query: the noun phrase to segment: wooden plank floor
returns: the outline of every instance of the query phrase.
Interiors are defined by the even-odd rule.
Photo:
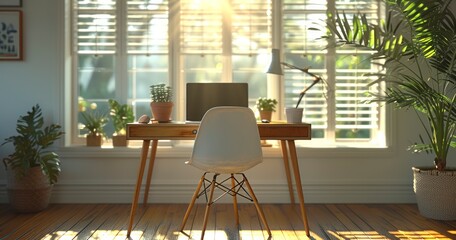
[[[415,204],[308,204],[307,208],[311,235],[311,239],[456,239],[456,221],[438,221],[425,218],[419,215]],[[8,205],[0,205],[0,239],[24,239],[28,240],[47,239],[51,240],[58,239],[64,240],[71,239],[126,239],[126,230],[130,208],[130,204],[56,204],[41,212],[33,214],[18,214],[13,212]],[[134,228],[130,239],[159,239],[163,240],[182,239],[190,239],[186,235],[177,232],[186,208],[184,204],[151,204],[145,207],[139,207],[135,220]],[[257,239],[266,239],[267,236],[258,219],[253,204],[240,204],[239,208],[240,218],[240,228],[235,227],[232,205],[226,204],[215,204],[210,216],[205,239],[217,240],[230,239],[240,239],[244,240]],[[307,239],[299,213],[298,207],[287,204],[262,204],[264,211],[273,235],[272,239],[280,240]],[[201,226],[204,210],[204,205],[195,205],[195,209],[191,214],[185,229],[194,239],[199,239],[201,232]]]

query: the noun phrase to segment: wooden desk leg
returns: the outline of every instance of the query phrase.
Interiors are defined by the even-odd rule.
[[[287,140],[289,149],[290,151],[290,155],[294,173],[296,184],[297,191],[300,202],[300,207],[302,218],[303,220],[306,233],[307,236],[310,237],[308,222],[305,208],[304,204],[304,200],[302,187],[300,174],[295,144],[294,140]]]
[[[286,175],[288,186],[290,197],[291,204],[293,205],[295,204],[294,195],[293,186],[292,186],[290,169],[289,165],[289,161],[287,145],[285,140],[281,140],[282,157],[283,157],[284,164]]]
[[[127,235],[127,237],[129,237],[132,229],[134,219],[137,206],[138,202],[139,195],[145,168],[145,166],[147,159],[148,149],[150,145],[150,140],[144,140],[143,143],[141,153],[141,158],[139,170],[137,180],[135,192],[132,204],[131,209],[128,228]]]
[[[152,142],[152,146],[150,152],[150,159],[148,169],[147,179],[146,182],[146,186],[144,194],[143,204],[146,205],[147,205],[149,192],[152,174],[155,160],[156,156],[157,148],[158,144],[158,140],[153,140]]]

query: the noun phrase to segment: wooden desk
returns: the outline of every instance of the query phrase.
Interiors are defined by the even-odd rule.
[[[152,146],[150,149],[150,159],[144,196],[143,203],[147,205],[150,185],[159,140],[188,140],[195,139],[199,124],[177,123],[154,123],[150,124],[132,123],[127,125],[127,140],[142,140],[141,160],[137,180],[135,192],[132,203],[127,235],[130,236],[137,206],[149,148],[152,140]],[[311,125],[306,123],[298,124],[276,123],[258,123],[259,132],[261,140],[280,140],[281,144],[282,153],[289,191],[291,203],[295,204],[289,164],[290,160],[293,169],[302,218],[307,236],[310,236],[306,212],[305,211],[303,194],[300,174],[295,144],[295,140],[307,140],[311,139]]]

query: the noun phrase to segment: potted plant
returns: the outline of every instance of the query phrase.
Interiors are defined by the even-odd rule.
[[[150,91],[151,101],[150,106],[154,121],[163,122],[168,122],[171,120],[171,116],[173,104],[172,99],[172,89],[170,86],[166,86],[166,84],[159,84],[155,85],[150,85]]]
[[[426,217],[444,220],[456,220],[456,177],[455,168],[447,168],[447,158],[450,147],[456,146],[454,139],[456,128],[456,31],[455,2],[450,0],[419,0],[413,1],[407,0],[385,1],[388,6],[388,15],[383,24],[370,24],[364,15],[354,14],[352,20],[348,19],[345,14],[337,14],[328,19],[329,39],[335,39],[334,44],[329,47],[339,47],[345,45],[374,51],[373,58],[383,60],[379,63],[387,70],[371,75],[379,78],[373,84],[386,82],[387,86],[383,95],[372,95],[374,101],[380,101],[392,104],[399,108],[411,109],[417,113],[417,119],[422,125],[424,132],[424,136],[419,136],[420,141],[409,148],[414,152],[424,152],[433,153],[433,167],[413,167],[414,179],[414,189],[420,213]]]
[[[82,123],[84,127],[88,132],[86,136],[86,146],[101,146],[102,144],[102,137],[105,135],[104,128],[108,120],[107,116],[104,114],[96,110],[88,110],[84,112],[81,112],[82,119]]]
[[[16,211],[23,212],[34,212],[43,210],[48,206],[53,185],[57,182],[61,170],[59,157],[55,152],[46,150],[65,133],[61,131],[61,126],[57,124],[51,124],[45,127],[41,107],[37,104],[24,116],[18,117],[16,130],[18,134],[7,138],[1,146],[11,142],[14,146],[14,152],[3,159],[8,174],[7,181],[7,189],[11,205]]]
[[[305,94],[315,85],[320,82],[324,82],[321,76],[315,74],[309,71],[310,67],[299,67],[280,61],[280,53],[279,49],[272,49],[272,56],[271,63],[267,72],[268,73],[278,75],[284,75],[282,70],[281,65],[283,65],[288,68],[298,70],[313,78],[313,82],[308,86],[301,91],[299,95],[298,100],[295,107],[289,107],[285,108],[286,117],[288,123],[302,123],[303,109],[299,107],[299,106]]]
[[[303,108],[300,108],[299,106],[305,94],[315,85],[320,82],[324,82],[321,76],[315,74],[310,72],[308,67],[304,68],[295,66],[287,63],[282,62],[281,64],[291,69],[294,69],[299,70],[304,73],[312,77],[313,77],[313,82],[308,86],[301,91],[299,95],[298,100],[295,107],[294,108],[290,107],[285,109],[285,111],[287,118],[287,122],[292,123],[301,123],[302,121],[303,112]]]
[[[126,133],[126,124],[129,123],[134,122],[134,118],[133,109],[130,105],[125,104],[121,104],[113,99],[109,99],[108,101],[110,108],[110,116],[113,123],[114,129],[114,133],[112,137],[113,141],[113,146],[127,146]]]
[[[276,99],[260,97],[260,98],[257,99],[256,106],[259,112],[260,116],[260,120],[266,122],[270,122],[272,117],[272,113],[276,111],[277,103],[278,103]]]

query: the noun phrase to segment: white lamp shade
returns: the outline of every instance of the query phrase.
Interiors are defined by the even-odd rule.
[[[268,70],[267,73],[279,75],[283,75],[283,73],[280,60],[280,50],[278,49],[272,49],[272,53],[271,62]]]

